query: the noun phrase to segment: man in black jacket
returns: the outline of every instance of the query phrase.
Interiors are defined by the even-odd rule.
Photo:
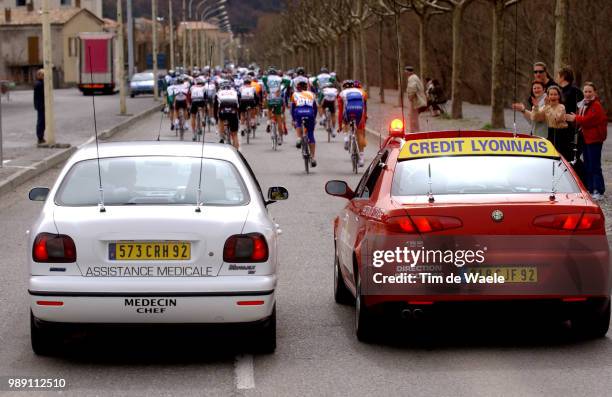
[[[38,145],[46,143],[44,138],[45,126],[45,111],[44,88],[44,69],[39,69],[36,74],[36,81],[34,85],[34,107],[37,112],[37,118],[36,133],[38,140]]]

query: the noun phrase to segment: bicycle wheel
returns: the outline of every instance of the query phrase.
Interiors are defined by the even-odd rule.
[[[275,123],[272,123],[271,127],[271,131],[272,147],[275,152],[277,149],[278,141],[278,137]]]
[[[247,121],[246,136],[247,144],[250,144],[250,127],[248,125],[248,119]]]
[[[304,161],[306,173],[309,174],[310,158],[310,151],[308,138],[304,135],[302,138],[302,153]]]
[[[353,171],[356,175],[358,172],[358,154],[357,145],[354,137],[352,137],[351,140],[351,151],[350,149],[351,155],[351,159],[353,170]]]
[[[326,109],[325,114],[325,127],[327,131],[328,143],[331,142],[331,130],[330,123],[331,125],[330,114],[329,109]]]

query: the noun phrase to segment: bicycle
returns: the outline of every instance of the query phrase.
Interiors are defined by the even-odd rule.
[[[329,142],[331,142],[332,130],[331,115],[329,109],[326,108],[325,110],[325,114],[324,125],[327,131],[328,141]]]
[[[270,123],[271,131],[272,147],[274,151],[276,151],[278,146],[279,140],[279,133],[278,135],[276,120],[271,118]]]
[[[311,155],[306,125],[307,118],[303,117],[301,120],[302,130],[301,147],[306,173],[309,174],[309,168],[311,159]]]
[[[203,129],[205,128],[202,116],[203,111],[203,107],[197,108],[197,112],[195,116],[196,118],[196,130],[192,132],[194,133],[193,141],[200,141],[202,138]]]
[[[356,137],[355,125],[355,121],[351,119],[350,125],[349,148],[349,153],[351,160],[353,171],[356,175],[358,172],[358,166],[359,154],[357,142]]]
[[[185,124],[184,109],[182,108],[180,109],[179,110],[178,119],[179,123],[178,128],[178,132],[177,132],[180,136],[180,140],[184,140]]]

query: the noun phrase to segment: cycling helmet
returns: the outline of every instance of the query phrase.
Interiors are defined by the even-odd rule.
[[[272,67],[271,66],[268,70],[268,74],[271,75],[276,75],[277,73],[276,69]]]
[[[176,82],[177,84],[181,84],[184,83],[185,80],[183,75],[179,75],[178,77],[177,75]]]
[[[297,75],[302,75],[302,76],[306,74],[305,71],[306,70],[302,67],[298,67],[295,72],[296,72]]]
[[[233,89],[233,84],[228,81],[224,81],[220,83],[220,89],[223,90],[228,90]]]
[[[354,87],[357,88],[361,88],[361,82],[359,80],[355,80],[354,83]]]
[[[249,85],[251,82],[252,81],[250,76],[247,75],[243,80],[243,81],[245,85]]]
[[[308,83],[305,81],[299,81],[298,83],[297,81],[296,87],[298,90],[299,91],[306,91],[308,88]]]
[[[326,67],[322,67],[320,70],[321,73],[329,73],[329,71]]]
[[[198,84],[205,84],[206,82],[204,78],[205,77],[200,76],[195,79],[196,83],[196,84],[200,85]]]
[[[351,80],[344,80],[342,84],[342,88],[353,88],[354,86],[354,82]]]
[[[171,70],[173,69],[169,70],[168,74],[172,77],[174,77],[172,78],[176,77],[176,73],[175,70]]]

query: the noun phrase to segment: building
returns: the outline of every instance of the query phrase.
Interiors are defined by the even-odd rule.
[[[6,8],[0,17],[0,79],[6,79],[22,84],[29,84],[33,82],[36,70],[42,67],[42,35],[41,14],[31,6],[23,7]],[[78,82],[78,68],[79,44],[77,36],[82,32],[103,32],[105,22],[87,9],[74,7],[58,7],[50,10],[52,45],[52,58],[55,84],[59,87],[71,86]]]
[[[50,9],[70,8],[72,7],[81,8],[85,8],[95,15],[99,18],[102,18],[102,0],[48,0]],[[29,3],[35,9],[42,9],[42,0],[0,0],[0,9],[3,10],[8,8],[12,9],[27,8]]]

